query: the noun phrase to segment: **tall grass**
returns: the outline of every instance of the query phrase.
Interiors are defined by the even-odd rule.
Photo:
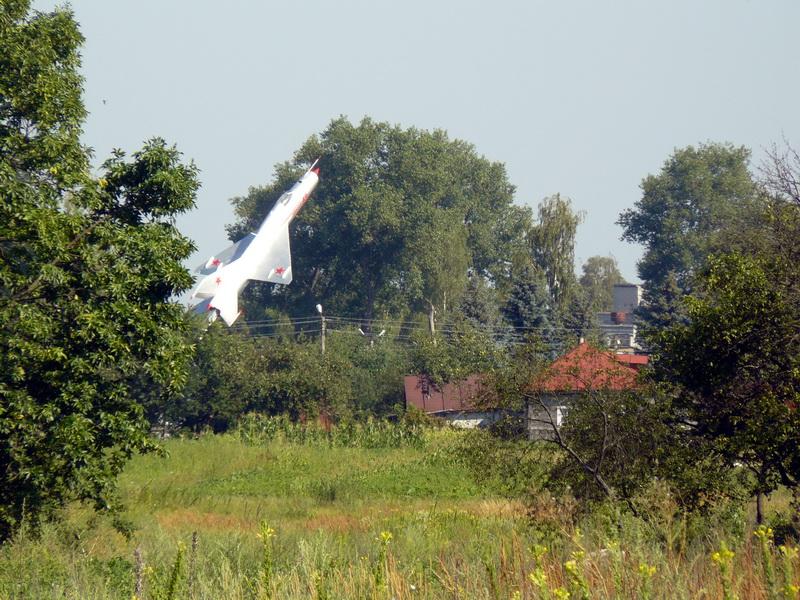
[[[364,421],[345,420],[333,425],[326,426],[315,420],[301,422],[293,421],[286,416],[268,416],[257,413],[250,413],[241,418],[233,432],[243,441],[250,444],[264,444],[278,440],[291,444],[296,444],[345,448],[395,448],[410,447],[421,448],[424,444],[427,427],[419,423],[404,419],[394,422],[369,417]]]
[[[464,434],[448,431],[423,430],[418,442],[397,446],[377,444],[372,436],[367,446],[331,444],[324,437],[286,435],[280,426],[272,437],[242,439],[241,434],[166,441],[169,457],[139,456],[126,471],[120,483],[134,530],[131,540],[113,530],[110,518],[96,517],[78,505],[68,508],[60,522],[47,525],[38,537],[26,531],[0,549],[0,598],[120,598],[146,600],[161,598],[409,598],[520,598],[796,598],[800,575],[796,545],[776,543],[769,528],[750,530],[741,513],[729,512],[694,523],[664,503],[653,503],[655,513],[645,520],[611,510],[599,510],[574,523],[558,511],[559,499],[543,498],[532,504],[501,496],[497,487],[477,483],[462,461],[448,455]]]

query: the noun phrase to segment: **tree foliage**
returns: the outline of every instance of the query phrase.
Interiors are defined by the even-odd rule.
[[[797,407],[800,384],[800,350],[797,332],[800,328],[800,307],[797,297],[782,286],[771,265],[752,257],[733,254],[711,258],[703,294],[688,297],[688,323],[674,326],[662,332],[659,337],[660,354],[655,364],[658,378],[674,385],[680,407],[686,411],[686,421],[698,435],[712,440],[731,462],[737,461],[750,466],[756,474],[760,491],[769,492],[779,484],[795,486],[800,482],[800,418]]]
[[[319,301],[330,313],[362,316],[366,320],[387,314],[402,316],[415,312],[429,312],[431,305],[441,314],[456,306],[468,283],[468,271],[495,283],[507,277],[506,260],[521,246],[529,211],[512,205],[513,191],[502,165],[478,156],[471,145],[459,140],[450,140],[444,132],[406,129],[365,119],[355,126],[344,118],[335,119],[320,135],[310,138],[298,151],[292,161],[277,166],[275,180],[269,185],[251,189],[248,196],[232,200],[239,221],[228,230],[233,240],[256,228],[280,194],[296,176],[300,168],[321,155],[322,179],[311,200],[292,225],[294,280],[291,286],[273,288],[253,285],[252,292],[259,306],[275,306],[294,314],[308,314]]]
[[[554,302],[548,291],[547,281],[544,272],[529,263],[514,273],[509,296],[503,309],[504,314],[509,324],[522,334],[534,335],[547,339],[553,335],[557,320],[555,312]]]
[[[95,179],[88,174],[89,151],[80,146],[78,137],[85,112],[81,100],[81,79],[78,73],[81,36],[69,10],[29,14],[28,2],[10,1],[0,8],[0,232],[0,351],[4,359],[0,391],[0,540],[12,534],[25,516],[34,525],[70,498],[90,499],[99,509],[114,505],[114,479],[132,452],[149,449],[146,420],[134,394],[143,374],[172,390],[181,387],[191,347],[185,340],[183,309],[167,300],[190,286],[192,280],[180,263],[194,250],[190,241],[180,235],[172,224],[175,215],[193,206],[197,183],[195,166],[181,164],[178,151],[155,139],[128,159],[119,151],[104,165],[102,177]]]
[[[437,385],[448,382],[461,380],[473,374],[487,374],[502,365],[504,360],[504,351],[495,344],[491,332],[476,328],[463,319],[449,324],[447,334],[435,336],[416,335],[410,356],[413,372],[426,375]]]
[[[610,256],[591,256],[582,266],[582,273],[579,282],[586,295],[587,300],[595,312],[611,311],[613,307],[613,292],[615,284],[626,283],[619,270],[616,260]]]
[[[566,450],[552,467],[549,486],[562,492],[568,485],[575,498],[590,503],[607,499],[623,501],[635,512],[651,510],[640,501],[657,481],[665,482],[682,508],[694,510],[707,508],[717,499],[739,496],[739,480],[732,471],[721,468],[724,464],[722,455],[708,440],[691,436],[683,427],[676,426],[674,405],[671,397],[654,386],[642,385],[638,390],[618,391],[603,389],[589,389],[573,396],[564,423],[555,442]]]
[[[410,368],[407,348],[385,336],[367,339],[352,329],[328,330],[326,354],[322,357],[319,339],[274,334],[261,327],[249,331],[245,327],[230,329],[216,323],[204,331],[196,331],[191,334],[197,342],[186,385],[178,394],[169,395],[166,402],[163,394],[158,394],[146,403],[148,417],[153,425],[197,431],[209,428],[216,432],[227,431],[244,413],[257,412],[268,415],[285,414],[292,418],[311,417],[323,412],[333,418],[390,413],[402,398],[402,378]]]
[[[696,290],[683,301],[683,318],[665,322],[663,328],[652,336],[657,353],[655,364],[657,378],[673,387],[678,405],[695,435],[711,441],[730,462],[748,465],[755,475],[756,492],[770,492],[779,484],[796,487],[800,481],[798,394],[800,387],[800,349],[797,333],[800,328],[800,298],[797,243],[800,219],[800,204],[795,196],[800,161],[791,162],[796,155],[789,147],[782,154],[774,147],[762,171],[759,199],[753,203],[752,222],[741,231],[737,242],[707,260],[707,267],[696,280]]]
[[[750,154],[749,149],[723,144],[704,144],[696,148],[692,146],[677,150],[668,158],[659,174],[646,177],[641,183],[642,197],[633,208],[622,212],[617,223],[623,227],[623,239],[645,245],[644,255],[638,264],[639,275],[647,287],[662,286],[671,272],[674,276],[680,289],[685,293],[692,289],[692,276],[704,267],[706,256],[726,247],[732,240],[724,235],[731,225],[743,222],[755,196],[756,187],[748,169]]]
[[[556,307],[561,308],[568,303],[576,282],[574,253],[575,239],[577,228],[583,218],[583,214],[574,212],[569,199],[556,195],[543,199],[538,208],[538,221],[530,232],[530,248],[533,261],[544,274],[548,289]]]

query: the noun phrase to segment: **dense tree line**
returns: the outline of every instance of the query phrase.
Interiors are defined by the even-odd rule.
[[[394,411],[401,394],[401,375],[412,372],[428,373],[437,383],[504,367],[509,349],[535,338],[551,358],[595,330],[594,313],[609,308],[612,285],[622,280],[613,257],[591,257],[579,282],[574,270],[574,239],[583,216],[573,210],[570,200],[557,194],[541,201],[537,213],[513,203],[515,193],[502,165],[480,157],[469,143],[449,139],[445,132],[406,129],[365,119],[356,125],[338,117],[321,133],[310,138],[290,160],[277,166],[274,181],[232,201],[239,220],[227,229],[233,242],[258,226],[283,190],[318,156],[322,177],[312,199],[291,224],[294,281],[288,287],[251,282],[245,292],[243,320],[232,334],[210,331],[202,341],[184,397],[173,402],[171,420],[196,427],[204,423],[223,428],[242,410],[297,411],[332,410],[337,414]],[[322,321],[313,308],[319,303],[327,316],[328,344],[337,348],[322,358],[316,348]],[[331,394],[303,384],[302,379],[332,382],[337,401],[323,400]],[[288,369],[298,380],[285,379],[273,355],[292,355]],[[193,416],[177,407],[205,407]],[[327,377],[331,368],[340,368],[343,377]],[[280,393],[305,397],[287,403]],[[230,406],[224,419],[213,413]],[[153,418],[169,418],[157,411],[150,411]],[[200,397],[215,398],[216,408]],[[253,367],[264,370],[248,377]]]
[[[441,132],[402,128],[366,118],[357,125],[338,117],[277,168],[274,180],[232,200],[238,220],[227,229],[233,241],[257,227],[282,191],[318,156],[323,176],[314,196],[292,225],[294,280],[289,287],[251,282],[243,300],[245,318],[231,330],[196,319],[171,300],[192,284],[182,264],[194,247],[174,227],[174,216],[193,207],[198,170],[161,139],[153,139],[129,157],[115,151],[95,177],[89,173],[90,152],[78,141],[85,113],[79,69],[80,32],[69,10],[35,14],[25,0],[11,0],[0,8],[0,347],[5,362],[0,381],[0,540],[12,535],[26,518],[34,525],[71,499],[86,499],[102,510],[114,507],[114,479],[132,453],[154,449],[147,427],[225,430],[247,411],[303,417],[393,413],[402,410],[401,375],[423,372],[439,383],[478,372],[490,375],[498,404],[521,409],[533,373],[584,336],[600,344],[595,313],[611,309],[613,285],[623,281],[613,257],[591,257],[576,276],[573,247],[582,216],[558,193],[541,201],[536,212],[517,204],[503,165],[480,157],[472,145]],[[712,143],[676,150],[659,173],[643,179],[641,200],[619,217],[624,239],[645,245],[639,268],[647,302],[640,315],[653,366],[641,390],[631,395],[587,394],[576,400],[560,438],[567,451],[552,473],[559,486],[580,497],[621,499],[634,511],[637,497],[652,481],[666,482],[687,508],[737,492],[769,493],[781,485],[798,490],[800,471],[798,404],[800,159],[792,149],[775,147],[757,177],[751,172],[747,148]],[[326,351],[319,344],[325,325]]]
[[[355,126],[344,117],[333,120],[323,132],[308,139],[291,160],[277,166],[274,181],[232,201],[239,220],[228,228],[231,240],[236,240],[258,226],[283,190],[318,156],[322,179],[312,198],[291,225],[295,281],[288,287],[252,282],[246,290],[245,320],[256,324],[265,319],[301,321],[314,314],[314,306],[320,303],[328,314],[347,316],[371,337],[375,321],[386,320],[405,324],[407,333],[425,325],[431,334],[446,333],[456,324],[468,323],[498,340],[508,340],[521,332],[535,331],[556,349],[571,344],[594,327],[593,313],[608,306],[611,286],[622,279],[612,257],[591,257],[579,283],[574,271],[574,243],[582,216],[573,210],[570,200],[557,194],[540,202],[537,213],[514,203],[514,191],[503,166],[480,157],[469,143],[449,139],[445,132],[401,128],[365,119]]]
[[[640,391],[626,395],[594,393],[577,400],[562,434],[572,453],[553,470],[554,482],[590,499],[614,496],[636,511],[635,497],[655,481],[668,482],[684,507],[706,507],[714,499],[773,491],[778,484],[796,488],[797,295],[796,291],[797,161],[794,152],[776,150],[758,178],[751,173],[748,150],[721,143],[675,150],[660,173],[642,180],[642,200],[619,216],[624,238],[645,244],[645,253],[639,265],[647,302],[640,310],[646,346],[652,351],[653,367]],[[384,185],[380,209],[373,205],[376,214],[404,214],[431,191],[442,201],[419,208],[429,219],[394,220],[402,239],[381,264],[389,275],[373,301],[358,292],[368,273],[386,218],[354,216],[362,206],[340,204],[341,190],[315,199],[314,213],[297,226],[311,240],[322,234],[327,242],[315,245],[308,269],[315,273],[305,289],[263,288],[251,290],[248,318],[257,329],[262,314],[286,325],[303,314],[291,311],[317,301],[350,315],[351,322],[341,324],[336,360],[318,355],[315,326],[288,327],[287,336],[249,342],[264,348],[282,344],[305,349],[308,361],[289,370],[335,386],[338,401],[309,402],[301,410],[329,410],[336,414],[392,412],[399,397],[399,375],[409,372],[427,373],[437,383],[479,372],[492,375],[498,404],[521,410],[532,374],[583,336],[597,335],[593,315],[611,308],[613,284],[624,281],[612,257],[590,257],[578,278],[574,271],[574,237],[581,218],[560,195],[543,200],[536,214],[514,207],[509,196],[475,211],[484,219],[467,219],[466,196],[442,183],[455,181],[433,169],[387,174],[391,151],[369,159],[362,135],[377,145],[382,134],[392,138],[395,152],[405,143],[415,147],[423,137],[435,156],[475,151],[438,133],[403,130],[366,120],[356,127],[340,118],[318,137],[311,138],[291,163],[281,165],[290,180],[317,152],[326,158],[325,140],[337,139],[336,150],[356,145],[366,165],[348,168]],[[280,181],[234,200],[242,220],[232,238],[262,218],[270,203],[255,202],[265,192],[276,196],[285,184]],[[349,252],[349,276],[339,289],[329,281],[317,288],[338,253]],[[277,412],[288,406],[268,391],[247,408]],[[470,200],[484,203],[486,190],[510,189],[501,168],[483,167],[500,179]],[[475,240],[492,239],[506,250],[492,257]],[[514,227],[497,227],[491,216],[514,220]],[[374,326],[390,326],[376,347]],[[430,249],[431,240],[445,240],[446,253]],[[312,338],[298,344],[293,336],[304,329]],[[316,398],[333,398],[332,394],[313,387]],[[382,359],[364,364],[370,351]],[[313,389],[293,380],[291,389]],[[388,191],[387,181],[404,183]],[[380,381],[378,386],[363,386],[365,380]],[[353,237],[368,242],[356,249]],[[409,267],[409,256],[421,261]],[[412,248],[409,255],[392,251]],[[278,371],[266,379],[279,380]]]
[[[576,402],[561,436],[575,454],[561,463],[561,485],[568,481],[589,498],[613,496],[631,502],[655,481],[665,482],[685,507],[714,507],[714,499],[754,494],[759,498],[757,518],[762,519],[761,497],[784,485],[794,493],[793,531],[800,534],[800,487],[800,418],[797,410],[800,385],[800,302],[798,248],[800,237],[800,157],[787,145],[773,148],[756,177],[750,172],[748,150],[720,143],[678,150],[667,161],[661,173],[644,179],[642,200],[620,216],[625,238],[645,243],[645,253],[638,266],[648,302],[641,310],[646,344],[652,352],[652,368],[635,394],[584,393]],[[596,485],[599,473],[604,485]]]

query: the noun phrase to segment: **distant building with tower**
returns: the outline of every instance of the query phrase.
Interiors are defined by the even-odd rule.
[[[598,313],[598,321],[599,327],[608,346],[615,351],[633,353],[642,349],[637,341],[637,321],[634,311],[641,305],[642,293],[641,285],[624,283],[614,285],[613,292],[613,311]]]

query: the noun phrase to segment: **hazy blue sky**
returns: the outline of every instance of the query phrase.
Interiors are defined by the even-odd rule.
[[[223,227],[234,219],[228,200],[272,179],[273,164],[288,159],[307,137],[324,129],[331,119],[343,114],[356,122],[366,115],[378,120],[429,129],[438,128],[474,144],[479,154],[505,163],[519,203],[535,206],[543,197],[560,191],[587,215],[578,233],[578,263],[595,254],[615,255],[626,278],[635,279],[640,248],[619,241],[618,214],[639,199],[641,178],[658,170],[674,148],[709,141],[726,141],[751,147],[757,165],[764,147],[784,136],[795,145],[800,144],[800,52],[796,39],[800,8],[798,0],[563,1],[379,0],[230,1],[170,0],[74,0],[71,4],[87,40],[84,49],[85,98],[89,112],[84,138],[100,163],[114,146],[132,152],[149,136],[163,136],[199,165],[202,184],[196,210],[178,223],[200,248],[192,266],[228,245]],[[49,9],[57,2],[37,0],[36,8]]]

